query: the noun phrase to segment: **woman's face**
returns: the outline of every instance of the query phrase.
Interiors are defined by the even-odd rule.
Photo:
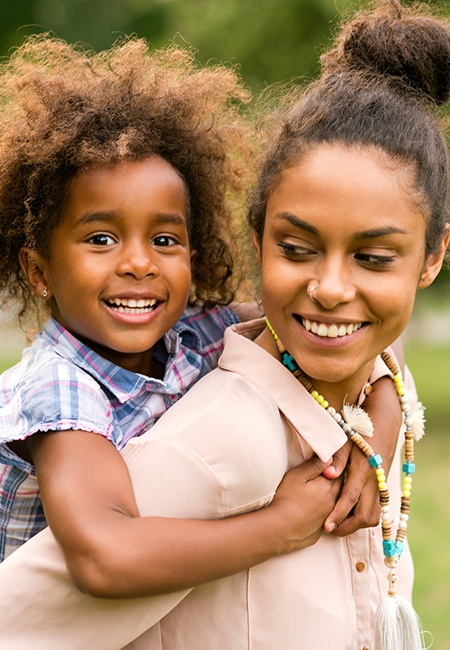
[[[285,170],[268,198],[264,233],[261,243],[254,241],[262,268],[262,301],[268,318],[283,344],[319,390],[344,393],[354,397],[368,378],[375,357],[401,334],[410,318],[417,288],[429,286],[440,269],[448,238],[437,255],[424,259],[426,217],[412,196],[413,170],[372,149],[349,149],[340,145],[320,146],[294,166]],[[261,345],[270,348],[267,338],[266,332]]]

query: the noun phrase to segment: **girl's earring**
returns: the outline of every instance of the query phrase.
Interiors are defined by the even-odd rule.
[[[42,296],[45,300],[48,296],[48,291],[47,287],[44,287],[42,290]]]

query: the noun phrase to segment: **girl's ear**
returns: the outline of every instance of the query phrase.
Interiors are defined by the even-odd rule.
[[[47,278],[46,267],[43,257],[31,249],[24,247],[19,250],[19,262],[23,273],[32,292],[47,301],[51,296],[51,289]]]
[[[447,223],[446,230],[446,234],[438,251],[428,256],[424,269],[419,281],[418,288],[425,288],[432,284],[432,283],[437,276],[442,267],[446,251],[449,244],[450,236],[450,225]]]
[[[252,237],[253,241],[253,245],[258,263],[261,264],[261,243],[257,235],[255,230],[253,230],[253,234]]]

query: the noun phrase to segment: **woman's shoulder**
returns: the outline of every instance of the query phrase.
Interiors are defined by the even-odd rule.
[[[217,495],[217,501],[228,515],[247,509],[250,504],[261,506],[271,499],[286,470],[287,458],[286,432],[276,405],[262,389],[236,374],[217,369],[206,376],[159,420],[149,433],[128,443],[123,453],[128,457],[139,453],[146,447],[145,464],[149,472],[147,462],[154,463],[156,458],[164,459],[164,471],[170,471],[178,476],[189,476],[190,483],[195,479],[206,490]],[[161,472],[161,464],[154,471]]]

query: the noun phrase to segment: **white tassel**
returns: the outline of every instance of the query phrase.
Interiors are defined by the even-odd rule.
[[[385,597],[381,602],[376,613],[375,627],[374,650],[423,650],[423,635],[421,623],[417,614],[411,605],[404,597],[395,595]]]
[[[411,422],[411,429],[415,440],[418,441],[422,438],[425,432],[425,416],[424,414],[425,408],[421,402],[417,402],[410,416]]]
[[[373,424],[368,414],[360,407],[351,405],[345,402],[342,411],[344,420],[350,425],[353,430],[363,436],[369,437],[373,437]]]

